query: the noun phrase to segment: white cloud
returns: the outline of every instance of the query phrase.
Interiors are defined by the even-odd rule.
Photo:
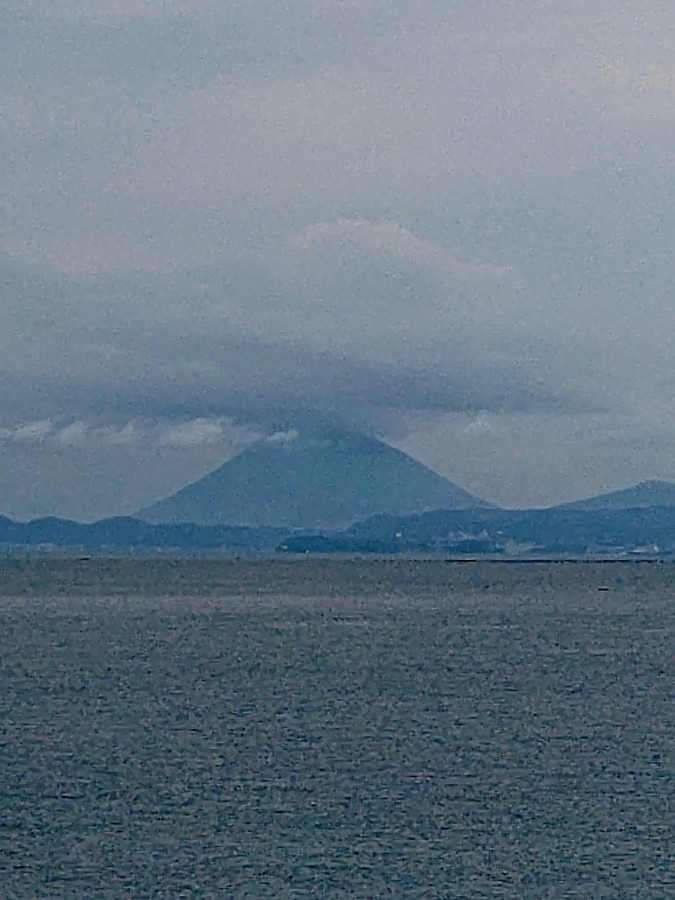
[[[48,420],[39,420],[8,427],[0,427],[0,441],[21,444],[31,444],[42,443],[52,432],[52,422]]]
[[[221,444],[227,439],[230,443],[236,429],[231,421],[222,417],[214,418],[201,418],[160,426],[157,438],[161,444],[172,447],[181,448],[188,448],[203,445],[214,445]]]
[[[202,417],[186,420],[150,420],[136,419],[121,423],[104,423],[94,419],[87,421],[79,420],[62,425],[50,420],[30,421],[0,427],[0,442],[19,444],[37,444],[46,442],[55,447],[73,449],[108,447],[154,446],[182,450],[203,446],[215,446],[220,445],[230,447],[244,445],[260,435],[248,427],[238,426],[227,417],[211,417]],[[292,439],[292,432],[272,436],[270,440]]]
[[[266,438],[267,442],[273,444],[278,444],[282,445],[292,443],[298,438],[299,434],[298,429],[295,428],[287,430],[275,432]]]
[[[55,432],[54,437],[55,444],[65,447],[80,447],[85,446],[90,435],[91,428],[82,422],[75,422],[66,426]]]

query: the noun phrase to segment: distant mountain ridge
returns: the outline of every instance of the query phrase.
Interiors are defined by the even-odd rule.
[[[581,510],[557,508],[525,510],[508,510],[492,508],[453,511],[441,510],[410,516],[376,516],[341,532],[326,534],[289,535],[281,546],[285,552],[298,553],[475,555],[500,555],[517,557],[530,554],[548,557],[607,555],[611,556],[648,555],[675,556],[675,506]]]
[[[81,523],[72,520],[48,517],[27,522],[18,522],[0,515],[0,545],[11,548],[74,548],[88,552],[141,552],[168,551],[194,553],[231,551],[245,553],[272,552],[287,534],[285,529],[217,526],[210,527],[188,524],[166,525],[154,525],[129,517],[120,517],[105,519],[92,523]]]
[[[595,496],[585,499],[558,505],[556,509],[579,510],[616,510],[636,508],[661,507],[668,507],[675,506],[675,484],[669,482],[656,480],[647,480],[627,488]]]
[[[490,505],[450,482],[411,457],[379,440],[362,434],[329,428],[277,436],[254,443],[218,469],[173,495],[139,511],[137,517],[152,523],[190,522],[207,525],[267,526],[294,529],[340,529],[377,514],[408,514],[437,509],[461,509],[486,508]]]
[[[148,555],[159,553],[230,556],[299,553],[490,555],[520,556],[531,553],[558,558],[567,554],[583,555],[604,554],[623,556],[633,553],[675,557],[675,506],[607,510],[573,510],[569,509],[507,510],[486,507],[460,510],[438,510],[409,516],[379,515],[359,522],[342,531],[304,532],[284,528],[216,526],[188,524],[152,524],[124,516],[86,524],[52,517],[19,523],[0,515],[0,545],[7,553],[15,550],[62,551],[73,553]]]

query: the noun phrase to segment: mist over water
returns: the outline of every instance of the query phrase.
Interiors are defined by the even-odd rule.
[[[6,560],[0,564],[4,595],[0,603],[0,765],[2,773],[0,856],[5,897],[515,897],[660,897],[674,893],[673,759],[675,611],[671,602],[672,564],[448,564],[441,561],[296,561]]]

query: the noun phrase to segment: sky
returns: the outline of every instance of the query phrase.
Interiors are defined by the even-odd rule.
[[[378,435],[491,502],[512,506],[547,505],[657,477],[675,481],[674,242],[675,234],[675,6],[650,0],[483,0],[220,0],[5,0],[0,15],[0,512],[20,518],[51,514],[84,518],[129,513],[199,477],[261,435],[326,421]]]

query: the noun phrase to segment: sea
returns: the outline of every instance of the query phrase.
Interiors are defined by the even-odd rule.
[[[16,898],[548,898],[673,898],[675,890],[675,563],[653,561],[557,562],[420,559],[287,559],[268,560],[15,557],[0,558],[0,898]]]

